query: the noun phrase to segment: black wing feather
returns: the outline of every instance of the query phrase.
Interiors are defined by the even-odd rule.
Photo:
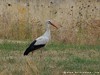
[[[26,50],[24,53],[24,55],[28,55],[30,51],[31,52],[34,48],[34,44],[36,43],[36,40],[34,40]]]
[[[37,45],[33,45],[37,42],[36,41],[35,39],[26,50],[24,53],[24,55],[27,55],[31,52],[35,50],[45,46],[45,44]]]

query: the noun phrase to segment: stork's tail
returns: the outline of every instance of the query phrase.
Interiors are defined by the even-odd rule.
[[[24,56],[29,54],[33,49],[34,51],[34,45],[36,41],[35,39],[26,50],[24,53]]]
[[[24,53],[24,56],[28,55],[31,51],[28,47]]]

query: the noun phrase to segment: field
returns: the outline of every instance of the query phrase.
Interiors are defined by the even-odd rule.
[[[0,0],[0,51],[0,75],[100,75],[100,0]],[[43,34],[45,31],[45,21],[49,19],[52,20],[59,29],[57,30],[52,27],[51,28],[51,37],[52,37],[51,41],[47,44],[45,48],[36,51],[32,54],[31,52],[28,56],[23,56],[23,54],[25,50],[28,46],[31,40],[32,40]],[[14,40],[19,40],[17,41]]]
[[[0,3],[0,39],[4,39],[19,40],[29,40],[37,37],[43,34],[45,30],[45,21],[49,19],[55,21],[53,22],[57,23],[58,28],[60,24],[63,27],[61,27],[57,30],[56,30],[52,27],[51,26],[52,40],[57,41],[59,41],[58,40],[62,42],[63,41],[69,43],[85,44],[89,44],[93,45],[100,44],[100,6],[100,0],[37,0],[1,0]]]
[[[58,43],[52,42],[47,45],[42,51],[42,54],[40,50],[35,51],[33,55],[31,53],[27,56],[23,56],[23,53],[26,48],[27,47],[29,43],[20,43],[8,42],[4,42],[0,44],[0,75],[99,75],[100,69],[100,46],[98,45],[78,45],[62,43]]]

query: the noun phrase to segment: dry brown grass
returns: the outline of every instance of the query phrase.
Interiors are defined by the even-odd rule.
[[[34,75],[39,75],[39,71],[37,67],[36,62],[35,64],[32,58],[33,57],[28,56],[26,57],[18,55],[21,53],[17,52],[11,52],[10,54],[12,55],[6,56],[6,53],[3,58],[2,56],[0,59],[0,64],[2,64],[1,68],[0,69],[0,75],[31,75],[36,74]]]
[[[93,73],[87,75],[93,75],[96,73],[94,72],[99,72],[100,66],[99,68],[100,64],[98,63],[100,63],[99,59],[100,51],[98,50],[83,50],[71,49],[67,49],[65,50],[56,50],[58,51],[54,50],[43,51],[42,54],[38,51],[34,52],[34,55],[29,54],[29,56],[23,56],[23,51],[12,51],[0,50],[0,75],[74,75],[72,74],[64,74],[64,70],[66,72],[91,72]],[[76,75],[80,75],[78,74],[73,74]],[[85,74],[80,74],[83,75]]]
[[[85,44],[100,44],[100,14],[99,10],[100,4],[97,0],[76,0],[62,0],[64,1],[59,0],[55,1],[45,0],[27,0],[29,1],[22,0],[24,1],[18,0],[9,0],[3,1],[4,0],[0,1],[0,7],[3,7],[1,8],[0,9],[0,38],[6,39],[23,40],[32,40],[32,39],[37,37],[43,33],[44,32],[44,28],[45,20],[50,19],[55,20],[55,21],[60,23],[63,27],[62,27],[57,31],[52,28],[52,34],[53,40],[59,40],[62,42],[74,43]]]

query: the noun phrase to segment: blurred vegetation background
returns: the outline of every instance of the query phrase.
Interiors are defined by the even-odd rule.
[[[66,42],[64,43],[75,44],[84,44],[93,45],[100,44],[100,1],[98,0],[0,0],[0,39],[3,40],[7,39],[8,40],[22,40],[26,41],[28,40],[32,40],[44,33],[45,29],[45,21],[48,19],[54,20],[55,21],[62,25],[62,27],[57,30],[51,29],[52,33],[52,37],[53,41]]]
[[[74,75],[99,75],[100,71],[100,0],[0,0],[0,75]],[[24,51],[34,39],[41,35],[45,32],[45,21],[49,19],[53,20],[56,23],[61,25],[62,27],[61,26],[58,30],[54,29],[51,25],[51,29],[52,39],[50,43],[46,46],[42,52],[38,50],[32,55],[26,56],[28,57],[23,56]],[[66,73],[68,72],[72,72],[74,73]],[[91,72],[89,73],[85,73],[86,72]],[[75,72],[77,72],[79,73],[75,73]],[[80,73],[80,72],[84,72],[82,73]]]

